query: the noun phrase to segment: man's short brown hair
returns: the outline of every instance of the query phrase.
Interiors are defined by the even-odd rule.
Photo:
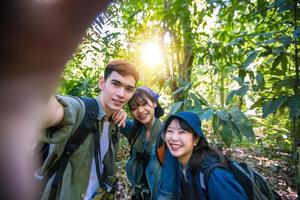
[[[114,61],[110,61],[107,65],[104,72],[104,79],[107,80],[107,79],[113,71],[115,71],[119,74],[123,76],[127,76],[130,75],[134,78],[137,83],[139,79],[139,74],[135,66],[131,63],[125,60],[112,60]]]

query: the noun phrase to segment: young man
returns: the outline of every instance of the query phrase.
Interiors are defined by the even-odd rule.
[[[139,77],[138,73],[134,65],[126,61],[117,60],[109,63],[105,69],[104,76],[99,79],[99,87],[102,91],[97,99],[99,110],[99,114],[97,119],[98,123],[100,143],[99,146],[95,146],[95,142],[94,134],[89,134],[82,144],[71,156],[63,175],[62,181],[57,193],[56,199],[70,199],[74,200],[79,199],[91,199],[93,195],[99,188],[98,178],[97,174],[100,167],[100,172],[105,179],[110,180],[115,173],[115,158],[118,145],[118,132],[115,124],[111,121],[112,115],[121,110],[132,96]],[[51,144],[49,154],[41,169],[39,175],[46,176],[49,171],[50,166],[59,159],[63,151],[68,138],[72,135],[82,121],[85,110],[84,104],[81,99],[74,97],[58,96],[50,100],[46,122],[47,132],[43,140]],[[51,176],[47,183],[41,199],[48,199],[51,189],[54,176]],[[104,158],[102,162],[96,163],[94,154],[97,150],[94,149],[100,149],[101,157]],[[107,138],[102,140],[105,131],[108,133]],[[110,122],[106,131],[104,127],[106,122]]]

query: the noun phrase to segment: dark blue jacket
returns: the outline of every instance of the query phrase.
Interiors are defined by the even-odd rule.
[[[244,190],[243,189],[230,172],[225,169],[221,168],[216,168],[211,172],[208,184],[208,195],[210,200],[246,200],[248,199]],[[187,181],[188,181],[195,186],[194,184],[196,184],[196,192],[200,195],[200,199],[206,199],[205,196],[205,192],[204,188],[201,187],[201,177],[199,172],[196,178],[195,179],[193,183],[193,179],[188,166],[186,174]],[[182,170],[182,166],[178,161],[177,166],[177,172],[178,176],[177,183],[181,183],[179,182],[184,178],[183,175]],[[179,200],[180,198],[182,189],[180,184],[177,184],[177,196]],[[195,181],[198,181],[198,184],[195,183]]]
[[[248,200],[247,196],[244,190],[234,177],[232,173],[222,168],[216,168],[211,172],[210,177],[208,183],[208,195],[210,200]],[[182,166],[178,160],[174,157],[167,151],[169,155],[165,157],[162,175],[162,182],[159,188],[162,194],[176,194],[176,198],[175,196],[167,198],[160,198],[163,199],[180,199],[182,192],[181,183],[184,178],[182,171]],[[189,166],[187,166],[186,177],[187,181],[194,187],[196,194],[193,194],[193,196],[199,196],[198,198],[202,200],[206,200],[205,193],[206,192],[203,179],[201,182],[201,173],[197,173],[196,177],[192,176]],[[212,160],[207,160],[207,157],[201,164],[212,162]],[[195,182],[198,181],[198,183]]]

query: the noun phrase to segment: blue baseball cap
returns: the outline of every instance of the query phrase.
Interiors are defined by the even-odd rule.
[[[195,114],[191,112],[183,111],[185,112],[179,112],[175,114],[170,115],[167,119],[165,124],[169,124],[170,120],[175,119],[173,118],[178,118],[184,121],[192,128],[195,133],[205,140],[206,140],[206,138],[202,130],[201,126],[201,122],[198,116]]]

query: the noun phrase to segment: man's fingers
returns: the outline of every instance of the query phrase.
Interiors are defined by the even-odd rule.
[[[121,110],[120,111],[113,113],[112,118],[115,124],[116,124],[120,127],[125,127],[125,123],[127,118],[127,113],[125,111]]]

